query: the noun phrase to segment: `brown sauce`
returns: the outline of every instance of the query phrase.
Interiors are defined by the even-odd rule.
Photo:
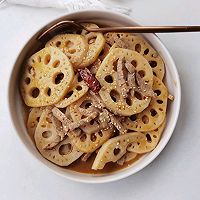
[[[142,154],[139,154],[132,160],[123,164],[124,165],[119,165],[116,163],[111,162],[106,164],[103,169],[99,170],[92,170],[91,168],[95,158],[96,154],[94,152],[89,159],[85,162],[80,159],[82,158],[80,158],[74,162],[70,165],[64,168],[72,170],[77,172],[91,174],[104,174],[109,173],[120,170],[127,167],[132,164],[138,160],[142,157]]]

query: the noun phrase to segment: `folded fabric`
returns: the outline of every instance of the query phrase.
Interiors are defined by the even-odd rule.
[[[4,1],[0,1],[1,4],[1,2],[5,5],[9,3],[12,4],[19,4],[28,6],[39,7],[50,7],[62,9],[66,9],[68,12],[77,10],[86,9],[107,9],[116,11],[124,14],[128,14],[130,13],[130,9],[120,6],[116,5],[115,3],[111,2],[108,0],[2,0]]]

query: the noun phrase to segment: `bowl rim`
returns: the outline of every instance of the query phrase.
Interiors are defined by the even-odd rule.
[[[21,135],[18,133],[18,129],[15,122],[13,115],[12,106],[11,90],[12,84],[11,79],[14,73],[14,68],[19,57],[19,56],[30,40],[40,31],[53,22],[68,16],[72,14],[86,14],[94,12],[97,12],[102,15],[105,14],[116,16],[125,20],[134,22],[135,24],[142,25],[132,17],[119,13],[113,11],[93,9],[88,9],[86,10],[76,11],[70,12],[61,16],[55,18],[44,25],[43,25],[36,31],[27,38],[22,47],[18,53],[15,59],[9,76],[8,91],[7,97],[8,99],[10,120],[14,130],[20,140],[26,147],[25,149],[31,154],[34,159],[45,166],[58,175],[77,182],[88,183],[106,183],[116,181],[125,178],[138,172],[144,168],[152,162],[162,151],[165,147],[169,141],[174,131],[178,118],[180,110],[181,102],[181,90],[180,79],[179,74],[174,61],[167,48],[156,34],[150,33],[155,39],[157,44],[162,48],[166,55],[170,60],[171,66],[170,66],[173,70],[176,81],[177,92],[176,96],[177,100],[177,105],[176,109],[173,114],[175,120],[169,125],[171,126],[170,133],[166,135],[164,142],[162,146],[156,147],[154,152],[150,152],[151,156],[148,160],[144,161],[142,165],[138,166],[134,171],[130,170],[121,174],[116,173],[111,176],[104,176],[100,177],[96,176],[92,177],[92,179],[86,179],[70,176],[66,172],[62,173],[59,171],[54,169],[50,166],[46,164],[40,159],[35,156],[33,152],[29,149],[29,145],[24,142]],[[115,172],[120,172],[120,170]]]

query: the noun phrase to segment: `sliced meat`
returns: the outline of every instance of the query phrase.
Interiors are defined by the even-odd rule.
[[[128,74],[128,78],[127,83],[128,81],[129,92],[132,98],[134,96],[136,87],[135,72],[133,73],[132,74],[130,73]]]
[[[77,122],[73,122],[63,113],[57,108],[55,107],[52,111],[54,116],[63,123],[63,126],[64,130],[68,132],[69,130],[72,131],[78,128],[83,125],[84,125],[94,119],[98,116],[98,112],[94,112],[92,113],[87,117]]]
[[[115,33],[113,36],[114,43],[116,43],[118,47],[126,49],[128,48],[128,44],[127,44],[122,40],[124,39],[120,39]]]
[[[128,81],[129,92],[131,96],[134,96],[136,85],[135,73],[136,73],[135,67],[128,61],[125,63],[125,66],[129,73],[128,74],[127,83]]]
[[[173,101],[174,100],[174,96],[170,94],[169,93],[168,98],[169,100]]]
[[[82,119],[77,122],[73,122],[69,124],[69,129],[72,131],[80,127],[81,126],[82,126],[88,123],[92,120],[96,118],[98,116],[98,112],[94,112],[92,113],[88,116],[86,118]]]
[[[94,75],[95,75],[99,68],[101,64],[101,60],[99,58],[91,65],[90,70],[90,72]]]
[[[106,108],[104,103],[102,101],[99,95],[96,95],[90,91],[91,95],[93,95],[94,99],[94,101],[93,105],[98,108],[99,108],[101,112],[100,113],[102,114],[99,114],[99,121],[104,124],[105,127],[109,127],[113,125],[112,124],[119,130],[120,134],[122,134],[126,133],[127,130],[125,129],[124,128],[120,121],[113,115],[115,114],[110,113]]]
[[[125,66],[129,73],[131,73],[131,74],[135,73],[135,67],[128,61],[126,61]]]
[[[119,58],[117,65],[117,70],[118,80],[118,84],[121,91],[121,93],[123,97],[123,98],[127,98],[129,90],[127,83],[126,79],[127,81],[128,72],[125,66],[125,59],[123,58]]]
[[[60,137],[61,139],[62,140],[63,140],[65,135],[61,121],[59,121],[52,113],[50,117],[51,118],[54,128],[55,126],[56,131]]]
[[[93,106],[97,108],[102,109],[106,107],[102,100],[101,100],[100,96],[96,94],[92,91],[89,91],[93,98]]]
[[[51,113],[53,108],[55,107],[53,106],[48,106],[44,108],[48,113]],[[43,110],[43,107],[40,108]]]
[[[122,156],[117,162],[117,164],[122,165],[125,163],[130,161],[134,159],[137,155],[137,153],[132,152],[128,152]]]
[[[117,164],[122,166],[125,162],[125,155],[121,157],[117,162]]]
[[[81,158],[82,161],[85,162],[89,159],[88,158],[93,154],[91,153],[85,153]]]
[[[109,46],[106,42],[102,51],[99,56],[99,60],[101,61],[105,60],[104,59],[108,54],[111,47],[110,48],[110,44]]]
[[[70,106],[66,107],[66,109],[65,113],[66,117],[72,121],[72,120],[69,107]]]
[[[62,122],[64,131],[67,132],[69,131],[69,124],[73,123],[72,122],[65,114],[61,112],[58,108],[54,107],[52,110],[53,115],[60,121]]]
[[[137,86],[138,91],[143,95],[141,96],[148,97],[154,97],[155,95],[155,94],[152,88],[148,85],[147,84],[136,71],[135,77],[136,75],[136,81],[138,88]]]
[[[135,68],[130,62],[126,62],[125,65],[125,66],[129,73],[128,72],[128,76],[127,80],[129,88],[129,93],[130,91],[131,96],[134,96],[134,92],[137,91],[141,93],[143,97],[153,97],[155,95],[151,87],[148,85],[147,84],[140,75],[136,72]]]
[[[57,107],[53,108],[52,112],[55,117],[62,123],[64,134],[70,136],[77,137],[81,135],[81,130],[77,128],[77,129],[72,131],[69,127],[73,124],[72,120],[71,120],[63,113],[57,108],[55,108]]]
[[[119,130],[120,134],[121,135],[125,134],[127,131],[128,130],[124,128],[122,124],[117,118],[117,117],[110,113],[109,114],[111,124],[112,124],[117,128],[115,129]]]
[[[104,130],[106,128],[110,125],[109,124],[110,120],[109,113],[106,109],[102,109],[102,111],[99,115],[99,119],[98,117],[99,122]]]
[[[86,109],[83,109],[79,108],[79,110],[82,115],[88,116],[95,112],[96,112],[100,111],[93,105],[92,106]]]

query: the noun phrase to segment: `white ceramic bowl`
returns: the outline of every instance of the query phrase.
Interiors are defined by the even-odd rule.
[[[136,173],[142,169],[154,160],[160,153],[166,145],[170,138],[172,134],[176,124],[178,118],[180,106],[181,98],[181,93],[179,76],[174,62],[167,49],[166,48],[155,34],[142,34],[152,45],[159,53],[163,58],[166,68],[166,82],[169,90],[171,94],[175,95],[175,100],[169,105],[167,113],[167,120],[166,127],[164,131],[160,141],[156,148],[151,152],[147,154],[135,163],[128,167],[119,171],[114,171],[116,172],[100,175],[96,175],[84,174],[64,169],[57,166],[42,157],[29,137],[24,122],[22,102],[20,96],[18,86],[19,86],[18,81],[23,60],[24,60],[25,56],[33,54],[32,47],[36,45],[36,39],[38,35],[41,30],[36,33],[29,39],[17,58],[10,77],[9,87],[8,91],[9,95],[8,99],[9,103],[10,112],[13,124],[16,130],[17,135],[19,136],[22,142],[33,156],[38,159],[41,163],[45,165],[53,171],[60,175],[69,179],[81,182],[90,183],[101,183],[115,181],[126,177]],[[49,25],[64,19],[83,20],[90,20],[107,25],[122,25],[127,26],[134,25],[138,25],[134,20],[126,16],[119,14],[111,12],[91,10],[76,12],[66,15],[48,24]]]

